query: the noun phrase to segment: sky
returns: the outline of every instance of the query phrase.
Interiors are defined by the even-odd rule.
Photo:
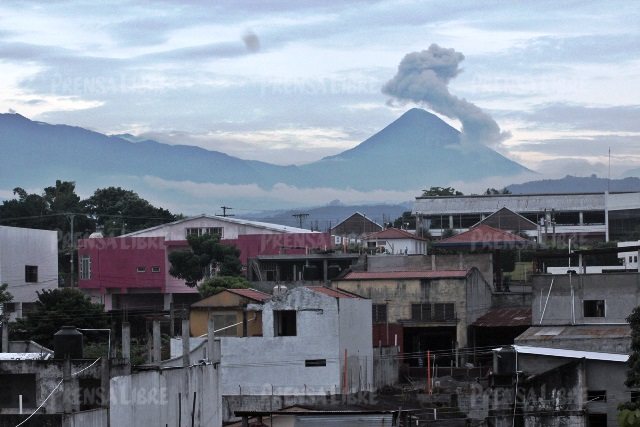
[[[480,123],[459,115],[464,111],[474,113],[493,137],[481,140],[496,151],[547,177],[599,175],[615,177],[640,165],[640,7],[636,1],[415,1],[409,0],[277,1],[183,1],[3,0],[0,4],[0,112],[17,112],[33,120],[79,126],[108,134],[128,134],[172,144],[195,145],[239,157],[279,164],[303,164],[352,148],[400,116],[404,111],[417,106],[436,113],[457,129],[470,128]],[[407,94],[403,85],[421,85],[424,79],[402,80],[413,61],[424,61],[430,52],[447,52],[455,70],[432,83],[448,97],[445,104],[421,95]]]

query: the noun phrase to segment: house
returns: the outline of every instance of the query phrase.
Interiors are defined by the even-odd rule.
[[[259,255],[248,260],[247,278],[256,286],[264,290],[270,289],[279,284],[286,284],[287,286],[306,285],[310,282],[326,282],[335,278],[344,271],[354,267],[360,258],[360,254],[328,251],[315,251],[318,253],[298,254],[287,254]]]
[[[254,289],[228,289],[190,305],[190,322],[191,336],[198,337],[207,333],[208,319],[214,319],[217,336],[232,336],[241,337],[262,335],[262,314],[259,310],[253,312],[251,318],[248,318],[246,309],[249,304],[259,304],[266,300],[270,295]]]
[[[351,272],[333,283],[337,288],[372,299],[373,345],[399,346],[402,354],[410,354],[416,357],[406,359],[411,366],[420,366],[421,360],[417,355],[424,354],[429,350],[449,353],[446,359],[458,361],[455,355],[460,350],[474,345],[468,334],[468,327],[491,307],[492,289],[476,267],[465,270],[384,271],[368,272]]]
[[[359,243],[363,237],[374,232],[381,231],[383,227],[378,224],[361,213],[356,212],[331,228],[331,235],[334,236],[336,245],[347,245],[351,243]]]
[[[363,238],[363,243],[368,249],[373,249],[377,252],[392,254],[419,255],[427,255],[427,245],[428,239],[420,237],[401,229],[391,227],[384,230],[372,233]]]
[[[4,312],[9,315],[11,321],[21,317],[24,312],[34,307],[37,300],[37,291],[50,290],[58,288],[58,233],[54,231],[0,226],[0,284],[8,283],[7,291],[13,295],[13,301],[5,304]]]
[[[427,226],[432,236],[441,236],[446,229],[462,232],[503,208],[506,208],[540,226],[541,243],[546,241],[565,242],[570,238],[575,242],[581,244],[592,242],[615,240],[627,240],[640,223],[640,192],[603,192],[605,193],[526,194],[417,197],[412,211],[417,217],[418,225]]]
[[[262,336],[234,337],[221,337],[221,366],[225,419],[230,419],[235,411],[259,410],[270,407],[274,410],[281,408],[280,404],[289,398],[349,394],[373,390],[373,358],[371,328],[371,301],[348,292],[316,286],[293,288],[282,294],[273,296],[262,303],[247,306],[247,311],[262,311]]]

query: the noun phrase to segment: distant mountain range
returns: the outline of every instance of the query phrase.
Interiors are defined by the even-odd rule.
[[[113,185],[109,178],[116,176],[125,177],[153,176],[164,180],[236,185],[255,184],[264,189],[268,189],[279,183],[306,189],[319,188],[352,189],[363,192],[377,190],[411,190],[446,184],[454,180],[469,181],[495,176],[511,177],[529,170],[483,145],[463,145],[460,141],[460,133],[433,114],[413,108],[382,130],[354,148],[309,164],[298,166],[280,166],[258,161],[243,160],[223,153],[186,145],[169,145],[150,140],[139,140],[130,136],[109,136],[77,127],[32,121],[18,114],[0,114],[0,148],[3,154],[0,171],[0,182],[5,190],[18,186],[27,187],[44,187],[59,179],[73,180],[103,187]]]
[[[595,175],[587,177],[577,177],[568,175],[560,179],[547,179],[527,182],[520,184],[512,184],[507,187],[513,194],[539,194],[562,193],[578,193],[601,192],[609,191],[612,192],[640,192],[640,178],[636,177],[628,177],[621,179],[614,179],[600,178]]]

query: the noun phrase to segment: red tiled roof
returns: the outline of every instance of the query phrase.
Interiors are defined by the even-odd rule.
[[[263,301],[271,296],[271,295],[262,292],[255,289],[227,289],[228,291],[244,297],[259,301]]]
[[[477,319],[471,326],[488,327],[508,327],[531,326],[532,322],[532,309],[490,309],[487,313]]]
[[[338,289],[331,289],[321,286],[306,286],[310,289],[333,297],[342,298],[362,298],[362,297],[352,293]]]
[[[485,225],[481,225],[443,240],[437,243],[438,245],[453,244],[469,244],[492,243],[525,243],[530,242],[529,240],[520,236],[498,229]]]
[[[367,235],[363,240],[388,239],[410,239],[426,241],[427,239],[417,236],[404,230],[399,229],[391,227],[387,229]]]
[[[467,270],[425,270],[423,271],[391,271],[369,272],[350,272],[343,278],[338,280],[370,280],[393,279],[426,279],[449,278],[465,278],[468,272]]]

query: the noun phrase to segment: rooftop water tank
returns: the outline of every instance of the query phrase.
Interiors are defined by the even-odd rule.
[[[63,359],[68,356],[72,359],[83,359],[83,334],[78,331],[74,326],[63,326],[60,331],[54,334],[54,359]]]

